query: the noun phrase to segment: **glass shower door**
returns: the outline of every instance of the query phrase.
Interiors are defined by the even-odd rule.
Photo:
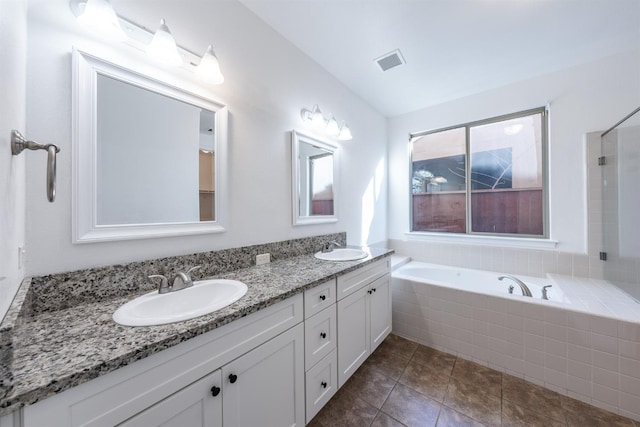
[[[604,134],[602,138],[602,191],[603,251],[606,255],[604,266],[604,278],[622,289],[640,303],[640,109],[636,109],[631,115]]]

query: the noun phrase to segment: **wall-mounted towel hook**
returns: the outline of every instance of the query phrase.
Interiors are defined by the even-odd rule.
[[[11,150],[13,155],[19,155],[24,149],[35,150],[44,150],[48,152],[47,163],[47,195],[49,202],[53,202],[55,199],[56,183],[56,154],[61,151],[55,144],[47,144],[43,145],[36,142],[28,140],[17,130],[12,130],[11,135]]]

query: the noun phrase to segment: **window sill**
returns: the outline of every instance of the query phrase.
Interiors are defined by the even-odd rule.
[[[460,234],[435,233],[427,232],[408,232],[404,234],[410,240],[416,240],[428,242],[485,246],[505,247],[516,248],[532,249],[551,250],[557,247],[558,241],[547,239],[508,237]]]

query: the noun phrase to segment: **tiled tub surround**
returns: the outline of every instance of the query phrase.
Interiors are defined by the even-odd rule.
[[[7,414],[24,405],[33,403],[185,341],[288,298],[307,289],[391,254],[390,250],[369,248],[370,256],[362,260],[336,263],[317,260],[312,254],[320,248],[324,240],[335,240],[336,234],[303,245],[306,249],[291,251],[291,256],[272,256],[271,264],[249,267],[245,265],[234,271],[230,266],[238,265],[232,254],[236,253],[240,256],[257,248],[252,247],[223,251],[219,260],[214,253],[192,256],[153,261],[25,280],[7,317],[14,320],[12,325],[4,325],[11,331],[13,358],[9,371],[13,378],[12,387],[7,395],[0,400],[0,415]],[[116,324],[110,317],[116,308],[132,298],[150,290],[147,279],[140,282],[146,285],[130,289],[131,283],[121,283],[122,279],[138,273],[133,265],[144,269],[144,275],[157,272],[161,267],[181,269],[196,264],[204,266],[196,278],[214,277],[240,280],[248,285],[248,292],[241,300],[214,313],[179,323],[148,327],[127,327]],[[75,285],[83,290],[77,301],[82,301],[70,307],[62,300],[59,309],[53,305],[37,306],[45,302],[38,293],[44,287],[48,293],[55,292],[56,282],[71,292]],[[303,241],[281,242],[290,249]],[[95,284],[89,287],[80,278],[84,275]],[[337,235],[343,243],[345,234]],[[256,253],[261,253],[265,249],[259,248]],[[255,254],[246,257],[255,259]]]
[[[619,290],[603,281],[551,274],[548,280],[559,285],[573,304],[554,303],[520,296],[501,296],[461,290],[396,278],[392,280],[394,333],[524,379],[558,392],[640,421],[640,306]]]

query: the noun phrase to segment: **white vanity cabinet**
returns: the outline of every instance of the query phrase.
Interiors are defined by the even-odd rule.
[[[103,376],[77,386],[24,408],[23,427],[128,426],[237,426],[255,425],[279,427],[303,426],[305,422],[304,389],[304,350],[303,295],[295,296],[131,364]],[[213,397],[214,387],[221,390]]]
[[[338,278],[337,289],[339,300],[337,304],[338,328],[338,383],[341,387],[391,331],[391,303],[390,270],[390,260],[386,258],[359,269]]]
[[[176,427],[267,426],[301,426],[300,420],[304,419],[303,410],[304,406],[303,395],[304,386],[303,369],[303,326],[299,324],[255,349],[147,409],[120,425],[124,427],[148,427],[153,426]]]
[[[25,407],[22,412],[22,420],[15,423],[24,427],[124,426],[128,427],[241,426],[287,427],[303,426],[311,420],[391,331],[390,258],[384,258],[307,290],[294,296],[196,337]],[[2,417],[0,426],[12,420]]]

